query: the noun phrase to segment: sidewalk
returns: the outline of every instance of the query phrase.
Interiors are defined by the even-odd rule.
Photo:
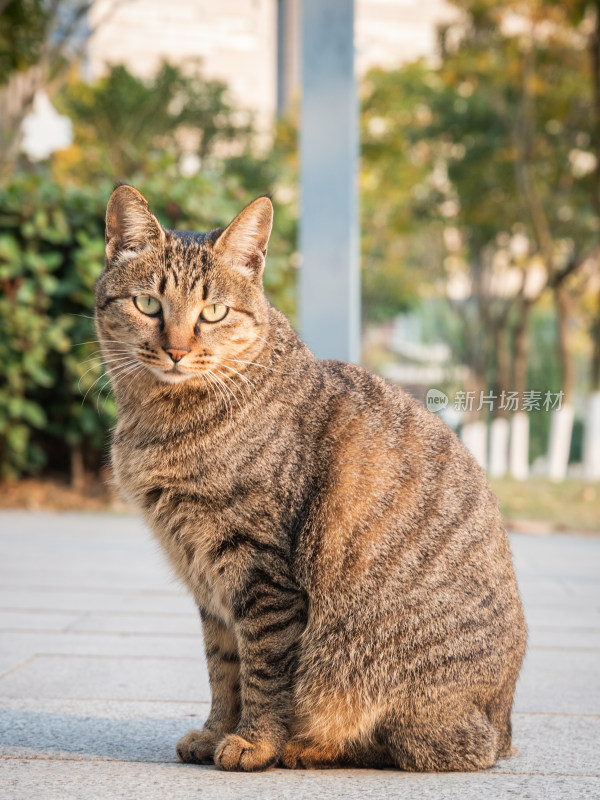
[[[371,770],[293,771],[277,770],[253,774],[228,774],[212,768],[178,764],[174,750],[175,741],[193,727],[199,727],[208,712],[210,698],[197,613],[189,596],[173,581],[152,538],[136,518],[105,515],[0,512],[0,798],[14,800],[176,799],[199,798],[271,800],[275,798],[402,798],[439,800],[497,798],[600,798],[600,537],[514,535],[512,545],[530,633],[528,655],[518,686],[513,725],[519,755],[479,774],[419,774]]]

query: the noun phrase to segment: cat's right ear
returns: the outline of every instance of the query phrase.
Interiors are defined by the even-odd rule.
[[[106,261],[107,265],[120,256],[135,255],[148,247],[155,246],[161,243],[164,238],[164,231],[158,220],[148,211],[148,203],[141,193],[129,185],[121,185],[114,190],[109,200],[106,215]]]

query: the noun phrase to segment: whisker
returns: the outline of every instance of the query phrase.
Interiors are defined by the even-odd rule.
[[[218,381],[216,385],[218,389],[222,386],[228,410],[227,420],[228,419],[233,416],[233,411],[231,401],[231,394],[228,389],[226,385],[218,376],[214,371],[213,376]]]
[[[89,361],[94,360],[99,361],[103,360],[102,355],[102,351],[98,350],[93,353],[88,357],[78,363],[84,364]],[[118,350],[111,351],[110,355],[115,355],[126,354],[132,352],[129,350],[124,349]]]
[[[104,391],[108,390],[105,397],[103,398],[104,402],[102,411],[104,411],[106,407],[106,403],[107,403],[111,395],[112,391],[110,380],[107,380],[105,384],[101,387],[98,393],[98,399],[101,398]]]
[[[216,400],[217,410],[220,406],[220,401],[222,401],[223,397],[221,392],[217,393],[214,382],[212,373],[206,373],[206,377],[210,385]]]
[[[99,361],[94,364],[88,368],[86,370],[79,378],[78,383],[78,388],[81,392],[81,382],[88,373],[93,370],[98,366],[106,365],[115,362],[120,362],[130,360],[130,356],[124,356],[122,357],[113,359],[103,362]]]
[[[102,344],[98,338],[93,338],[95,339],[74,343],[70,347],[82,346],[88,344]],[[105,339],[101,342],[108,343],[113,343],[124,344],[132,347],[132,341],[119,340],[115,340]]]
[[[280,374],[285,375],[291,374],[288,372],[282,372],[278,370],[271,368],[257,362],[249,361],[238,359],[224,359],[224,361],[231,361],[236,363],[240,363],[249,364],[261,367],[264,369]]]
[[[226,364],[222,364],[223,368],[231,370],[233,372],[241,378],[250,386],[254,389],[256,388],[255,384],[244,375],[238,371],[231,367]]]
[[[229,413],[231,406],[230,402],[227,395],[223,391],[221,387],[224,385],[210,369],[209,374],[218,381],[215,385],[215,387],[219,392],[224,402],[227,413],[227,419],[229,419]]]
[[[217,408],[217,410],[219,405],[219,401],[212,383],[207,374],[206,377],[203,373],[199,373],[203,380],[204,381],[206,381],[205,385],[209,385],[212,391],[215,398]]]
[[[114,373],[110,377],[111,380],[122,377],[122,375],[126,374],[134,367],[139,365],[139,361],[133,361],[133,360],[129,363],[113,366],[107,368],[107,371]]]
[[[231,382],[236,388],[240,393],[241,397],[245,400],[249,400],[251,395],[251,390],[255,387],[251,384],[249,384],[249,388],[247,394],[244,390],[236,381],[233,377],[225,373],[218,369],[218,374],[223,378]],[[231,369],[231,368],[224,365],[224,369]]]
[[[120,372],[118,374],[119,377],[129,372],[133,371],[137,364],[132,365],[124,365],[120,368]],[[96,403],[97,411],[100,414],[99,403],[100,397],[105,387],[108,386],[112,389],[110,378],[104,386],[103,386],[98,394]],[[108,395],[106,399],[108,399]]]
[[[273,350],[274,348],[273,344],[259,335],[255,333],[254,336],[265,343],[266,344]]]
[[[137,368],[131,368],[126,374],[130,376],[127,382],[124,387],[125,390],[127,390],[135,379],[145,368],[143,364],[138,364]],[[119,375],[119,380],[125,375],[121,374],[123,375]]]
[[[91,385],[86,392],[82,400],[81,406],[82,405],[83,406],[87,397],[89,393],[92,389],[98,382],[100,380],[104,377],[106,377],[105,373],[103,372]]]
[[[236,394],[233,390],[229,389],[228,390],[240,409],[240,411],[242,411],[242,407],[240,404]],[[230,378],[222,373],[218,372],[217,375],[224,378],[227,378],[233,382],[233,379]],[[239,389],[235,383],[234,382],[234,386]],[[245,398],[242,394],[242,399],[248,399],[246,398]],[[226,386],[226,384],[223,385]]]

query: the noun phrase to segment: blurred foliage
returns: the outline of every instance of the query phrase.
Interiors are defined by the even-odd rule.
[[[499,338],[506,349],[505,363],[513,364],[517,328],[523,315],[523,302],[550,302],[548,289],[564,280],[577,304],[576,292],[586,291],[582,281],[576,287],[571,279],[598,247],[599,222],[593,196],[597,173],[598,142],[593,108],[594,80],[591,53],[595,28],[590,4],[575,2],[461,0],[462,16],[440,32],[440,61],[436,67],[423,63],[410,64],[393,71],[371,70],[364,81],[362,124],[363,155],[361,172],[365,322],[376,321],[436,295],[441,300],[437,338],[449,342],[458,363],[467,364],[481,386],[494,387],[498,379]],[[556,331],[550,329],[551,347],[530,349],[530,381],[540,372],[557,381]],[[535,341],[535,331],[529,330],[528,339]],[[540,285],[532,291],[534,276]]]
[[[23,122],[33,107],[36,96],[41,90],[52,95],[54,87],[59,85],[70,64],[79,59],[91,31],[87,15],[94,0],[0,0],[0,175],[14,174],[26,160],[20,150],[23,139]]]
[[[362,150],[360,188],[361,192],[362,308],[364,322],[380,321],[391,317],[415,304],[423,292],[424,276],[438,274],[441,258],[439,237],[429,236],[424,230],[424,223],[430,222],[428,209],[443,199],[432,182],[433,154],[431,142],[425,141],[422,116],[425,111],[427,121],[430,113],[424,104],[431,92],[428,86],[429,72],[423,63],[407,65],[395,71],[371,70],[362,85],[361,143]]]
[[[573,478],[557,483],[541,477],[533,476],[525,482],[507,478],[489,480],[492,488],[499,500],[500,508],[509,529],[522,531],[528,533],[571,531],[578,533],[600,533],[600,484]]]
[[[295,311],[295,271],[292,265],[296,230],[295,196],[289,192],[295,167],[293,128],[283,123],[272,147],[261,155],[253,152],[249,145],[250,128],[226,123],[235,117],[219,85],[184,78],[178,71],[165,65],[152,84],[143,84],[119,66],[106,79],[90,86],[70,83],[63,95],[64,108],[72,113],[77,138],[69,152],[61,151],[47,167],[14,175],[0,188],[0,357],[4,366],[0,394],[0,476],[9,478],[34,473],[42,468],[75,473],[80,465],[97,472],[106,453],[107,430],[115,421],[115,408],[102,369],[93,326],[93,286],[101,271],[104,257],[104,214],[115,174],[136,186],[148,200],[151,209],[166,227],[205,231],[228,224],[247,202],[266,191],[273,194],[277,223],[271,239],[264,281],[268,297],[293,319]],[[196,174],[182,174],[182,159],[191,152],[179,141],[182,129],[204,120],[206,135],[201,134]],[[168,111],[173,86],[179,87],[188,100],[177,99],[177,113]],[[109,94],[118,83],[118,99],[104,125]],[[214,151],[225,144],[232,145],[228,158],[214,156]]]
[[[49,4],[43,0],[7,0],[0,12],[0,85],[14,72],[23,70],[30,66],[38,63],[42,55],[42,49],[49,16]]]
[[[110,402],[96,410],[89,394],[84,403],[78,384],[87,389],[101,373],[96,363],[86,374],[89,364],[86,360],[95,348],[91,320],[85,316],[93,307],[93,286],[103,264],[103,205],[101,193],[96,190],[62,187],[49,181],[42,175],[24,175],[5,183],[0,192],[0,359],[3,366],[3,380],[0,386],[0,470],[3,477],[13,477],[36,470],[48,462],[63,464],[69,449],[85,441],[91,449],[101,450],[106,426],[110,423],[114,410]]]
[[[55,98],[56,109],[70,117],[73,123],[73,145],[55,157],[55,173],[62,178],[85,182],[107,175],[107,166],[114,180],[124,180],[137,173],[153,171],[156,165],[166,155],[181,161],[184,172],[186,163],[195,171],[199,166],[206,167],[212,156],[221,158],[233,149],[237,152],[247,149],[252,131],[250,116],[232,107],[228,100],[226,84],[204,79],[198,74],[186,75],[176,67],[164,62],[155,75],[146,80],[136,77],[122,65],[112,65],[106,75],[91,83],[75,78],[67,82]]]
[[[114,423],[115,408],[103,373],[93,326],[93,286],[101,271],[104,257],[104,210],[113,185],[107,182],[93,187],[63,186],[42,174],[16,176],[0,189],[0,362],[4,365],[0,390],[0,473],[4,478],[33,473],[44,467],[68,473],[74,452],[81,454],[88,469],[97,470],[101,465],[106,445],[106,431]],[[174,164],[164,163],[160,173],[135,180],[135,186],[147,197],[151,209],[167,227],[208,230],[228,223],[252,197],[235,177],[201,173],[189,178],[178,177]],[[276,304],[290,313],[293,309],[293,280],[289,265],[289,237],[294,231],[294,218],[288,211],[273,236],[265,279],[266,291]]]
[[[524,167],[532,170],[537,195],[560,257],[567,257],[570,247],[582,252],[597,241],[598,225],[591,198],[594,178],[593,121],[590,113],[592,88],[585,33],[560,28],[552,34],[532,31],[529,16],[520,21],[527,29],[509,36],[495,20],[501,10],[505,16],[511,3],[461,3],[471,13],[471,27],[461,27],[461,41],[446,47],[440,66],[433,69],[423,63],[410,64],[393,71],[371,70],[364,83],[362,125],[362,201],[365,271],[374,270],[410,292],[431,264],[430,278],[442,277],[440,255],[452,257],[445,265],[445,275],[455,269],[482,269],[486,248],[510,257],[510,238],[516,233],[527,234],[530,258],[540,247],[531,218],[532,211],[519,174]],[[412,258],[413,238],[422,238],[426,230],[438,240],[431,259]],[[532,16],[539,3],[518,3],[520,12]],[[442,237],[445,227],[457,232],[450,249]]]
[[[597,244],[598,221],[593,199],[599,141],[592,113],[593,81],[590,53],[590,4],[575,0],[558,3],[547,0],[455,0],[463,16],[440,32],[440,58],[436,66],[418,62],[390,71],[370,70],[361,87],[361,209],[364,321],[378,323],[419,304],[435,307],[427,335],[449,342],[458,363],[467,363],[493,389],[499,364],[495,326],[506,327],[505,345],[514,352],[514,332],[519,320],[527,270],[535,258],[547,260],[547,280],[580,263]],[[102,377],[92,325],[93,284],[102,267],[104,207],[115,181],[132,182],[147,198],[151,208],[167,227],[205,230],[228,223],[255,195],[271,193],[277,213],[264,283],[269,296],[293,321],[295,313],[297,186],[296,119],[279,121],[272,141],[256,136],[250,115],[231,105],[224,85],[164,64],[152,79],[139,79],[117,64],[92,84],[72,75],[54,98],[57,108],[72,119],[75,140],[40,171],[16,173],[0,190],[0,357],[6,368],[0,388],[0,469],[3,475],[29,474],[45,466],[65,470],[76,452],[91,470],[99,466],[114,408]],[[68,3],[9,2],[2,7],[2,19],[12,23],[0,29],[0,79],[39,62],[53,23],[47,13]],[[531,323],[536,343],[529,364],[530,387],[556,390],[560,384],[548,291]],[[548,417],[532,420],[532,452],[540,448]],[[520,287],[506,288],[515,271],[521,275]],[[74,4],[76,21],[87,4],[80,0]]]

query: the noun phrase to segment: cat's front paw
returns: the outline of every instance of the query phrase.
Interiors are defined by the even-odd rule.
[[[206,764],[213,763],[215,749],[219,739],[216,734],[211,731],[205,729],[201,731],[197,730],[191,731],[177,742],[176,749],[177,756],[181,762],[185,763]]]
[[[259,740],[255,742],[251,742],[236,734],[229,734],[220,741],[214,756],[214,763],[219,767],[228,771],[259,771],[266,770],[277,762],[279,755],[278,749],[273,743],[266,740]]]

